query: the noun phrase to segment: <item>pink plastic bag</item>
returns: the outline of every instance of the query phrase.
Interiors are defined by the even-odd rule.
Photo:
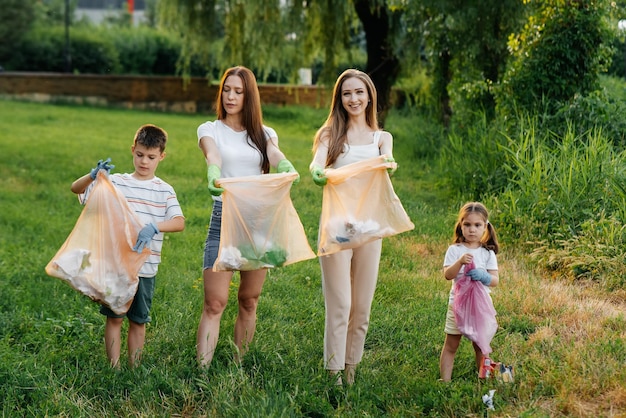
[[[219,179],[217,184],[224,189],[222,196],[222,218],[219,253],[212,271],[245,271],[279,267],[315,257],[307,239],[304,229],[291,200],[290,193],[291,186],[298,174],[292,173],[282,173]]]
[[[490,344],[497,330],[498,326],[496,319],[496,312],[491,299],[484,285],[479,281],[474,281],[466,274],[455,283],[454,292],[453,310],[455,317],[457,327],[462,334],[478,345],[484,356],[488,356],[492,351]],[[465,266],[465,272],[468,272],[476,267],[473,262]]]
[[[345,249],[354,248],[373,240],[398,234],[413,229],[413,225],[394,190],[387,171],[389,164],[385,160],[386,156],[378,156],[336,169],[326,171],[327,183],[324,187],[318,247],[318,256],[328,255]]]
[[[90,193],[87,202],[72,231],[62,246],[45,268],[47,274],[63,280],[73,288],[95,301],[107,306],[117,314],[125,314],[130,307],[138,286],[138,273],[142,265],[150,255],[150,250],[146,247],[141,254],[132,250],[142,224],[123,196],[110,181],[104,170],[97,173],[97,181]]]

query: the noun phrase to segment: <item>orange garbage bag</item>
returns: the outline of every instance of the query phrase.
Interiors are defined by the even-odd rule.
[[[394,190],[387,171],[389,164],[385,161],[386,156],[382,155],[334,169],[326,171],[327,183],[323,189],[323,196],[318,245],[318,256],[328,255],[345,249],[354,248],[373,240],[398,234],[413,229],[414,225],[409,218]]]
[[[146,247],[141,254],[131,250],[143,225],[133,210],[129,207],[125,198],[110,181],[105,171],[101,170],[97,175],[97,181],[90,193],[84,208],[68,238],[45,268],[46,274],[63,280],[73,288],[97,302],[107,306],[117,314],[125,314],[130,307],[138,286],[138,273],[142,265],[150,255],[150,250]]]
[[[216,183],[225,190],[222,195],[222,221],[220,234],[220,245],[217,258],[212,271],[243,271],[279,267],[316,257],[309,244],[302,224],[290,198],[291,185],[298,175],[294,173],[281,173],[219,179]]]

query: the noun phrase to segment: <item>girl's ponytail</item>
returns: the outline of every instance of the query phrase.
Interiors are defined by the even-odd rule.
[[[499,251],[499,245],[495,229],[489,221],[487,221],[486,235],[486,239],[482,243],[483,246],[489,250],[493,250],[496,255]]]

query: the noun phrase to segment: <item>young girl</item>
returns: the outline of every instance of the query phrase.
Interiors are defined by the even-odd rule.
[[[348,249],[320,257],[322,284],[326,310],[324,341],[324,366],[333,375],[337,375],[337,383],[344,383],[338,374],[343,370],[346,383],[354,383],[356,367],[362,358],[369,322],[371,306],[376,285],[383,239],[378,239],[352,249]],[[323,187],[327,181],[325,170],[336,169],[355,162],[381,155],[387,155],[387,161],[391,163],[390,174],[398,167],[392,157],[393,139],[390,133],[379,128],[376,111],[377,107],[377,94],[373,82],[367,74],[354,69],[348,69],[341,74],[335,83],[330,113],[326,121],[316,134],[313,147],[314,157],[310,169],[314,183]],[[370,196],[367,201],[378,204],[377,196]]]
[[[476,202],[467,203],[461,208],[455,228],[453,244],[447,250],[444,262],[444,275],[446,279],[456,281],[466,275],[465,266],[473,262],[476,267],[466,273],[472,280],[479,281],[490,291],[489,287],[497,286],[499,281],[496,254],[500,251],[495,230],[488,220],[488,211],[483,204]],[[453,310],[454,292],[454,284],[450,292],[445,328],[446,336],[440,359],[440,373],[442,381],[450,381],[451,379],[455,355],[460,343],[462,335],[457,326]],[[473,343],[475,353],[476,363],[479,368],[483,358],[482,352],[477,344]]]
[[[203,123],[197,129],[198,142],[208,166],[208,187],[213,199],[213,207],[205,247],[203,267],[204,293],[204,305],[197,333],[197,359],[200,367],[209,367],[218,341],[221,317],[228,301],[230,284],[233,275],[231,271],[212,271],[219,250],[222,212],[221,188],[214,183],[220,178],[238,177],[267,174],[272,166],[276,168],[277,172],[297,172],[278,146],[278,137],[275,130],[263,124],[261,104],[256,78],[250,69],[240,66],[227,69],[222,77],[216,102],[217,120]],[[234,341],[238,349],[237,360],[243,356],[252,340],[256,329],[256,310],[266,275],[267,269],[241,271],[238,298],[239,307],[234,330]],[[294,182],[299,181],[299,175]]]

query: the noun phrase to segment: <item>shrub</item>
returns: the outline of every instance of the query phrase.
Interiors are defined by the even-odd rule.
[[[557,272],[559,276],[575,279],[585,279],[599,282],[602,287],[611,291],[621,289],[626,285],[626,266],[623,261],[626,256],[626,227],[622,221],[617,219],[613,216],[607,217],[604,212],[600,212],[598,219],[590,219],[582,223],[578,234],[571,236],[564,236],[552,244],[546,241],[541,242],[531,254],[531,258],[535,259],[541,266],[552,271]]]
[[[449,133],[447,143],[442,147],[440,161],[442,171],[449,186],[456,192],[464,197],[478,200],[488,195],[499,193],[505,189],[508,181],[502,164],[504,155],[501,145],[505,145],[507,141],[498,124],[488,122],[486,114],[482,113],[473,125]]]
[[[597,89],[599,74],[608,66],[612,52],[610,43],[613,37],[606,22],[608,7],[607,1],[582,0],[578,1],[569,1],[552,0],[536,3],[537,10],[529,19],[523,31],[510,39],[509,46],[513,54],[502,84],[497,92],[499,111],[506,113],[515,105],[525,110],[535,110],[538,104],[544,99],[549,106],[570,100],[577,94],[585,95]]]
[[[176,74],[176,67],[181,45],[180,41],[171,36],[147,27],[132,28],[119,28],[115,30],[102,30],[102,36],[108,36],[114,45],[119,57],[121,72],[131,74],[150,74],[171,75]]]
[[[66,71],[66,64],[65,51],[66,45],[64,27],[51,27],[49,28],[36,28],[25,37],[6,67],[11,70],[62,72]],[[99,37],[96,33],[85,28],[81,28],[70,31],[71,59],[71,72],[103,74],[119,72],[119,60],[113,44],[108,39]]]
[[[547,129],[551,130],[555,130],[568,125],[568,121],[576,121],[576,134],[581,135],[594,128],[601,128],[604,136],[621,149],[626,148],[626,121],[623,116],[626,114],[626,106],[623,101],[609,97],[606,90],[597,90],[585,96],[581,95],[577,95],[570,101],[560,106],[554,115],[548,117],[545,124]]]
[[[4,0],[0,9],[0,39],[3,39],[0,43],[0,64],[4,64],[14,52],[14,46],[20,42],[21,40],[31,28],[35,13],[35,0]]]
[[[145,27],[134,28],[126,27],[107,28],[88,25],[74,25],[70,30],[71,71],[75,73],[108,74],[142,74],[175,75],[182,42],[173,35]],[[35,71],[66,72],[65,50],[66,46],[64,26],[52,26],[35,28],[23,38],[6,64],[6,69],[21,71]],[[197,63],[192,62],[192,75],[205,75],[205,70],[200,71]]]
[[[626,190],[623,185],[626,181],[626,170],[623,165],[626,153],[615,151],[611,141],[599,130],[592,130],[579,136],[573,127],[561,138],[555,141],[548,132],[540,137],[535,130],[537,124],[531,120],[526,127],[521,127],[518,135],[509,139],[509,145],[504,147],[506,154],[501,162],[511,183],[505,192],[495,199],[500,224],[506,225],[509,234],[520,242],[531,241],[545,241],[546,245],[558,247],[560,242],[580,235],[583,231],[583,225],[591,220],[600,220],[603,213],[610,213],[623,224],[626,220]]]

